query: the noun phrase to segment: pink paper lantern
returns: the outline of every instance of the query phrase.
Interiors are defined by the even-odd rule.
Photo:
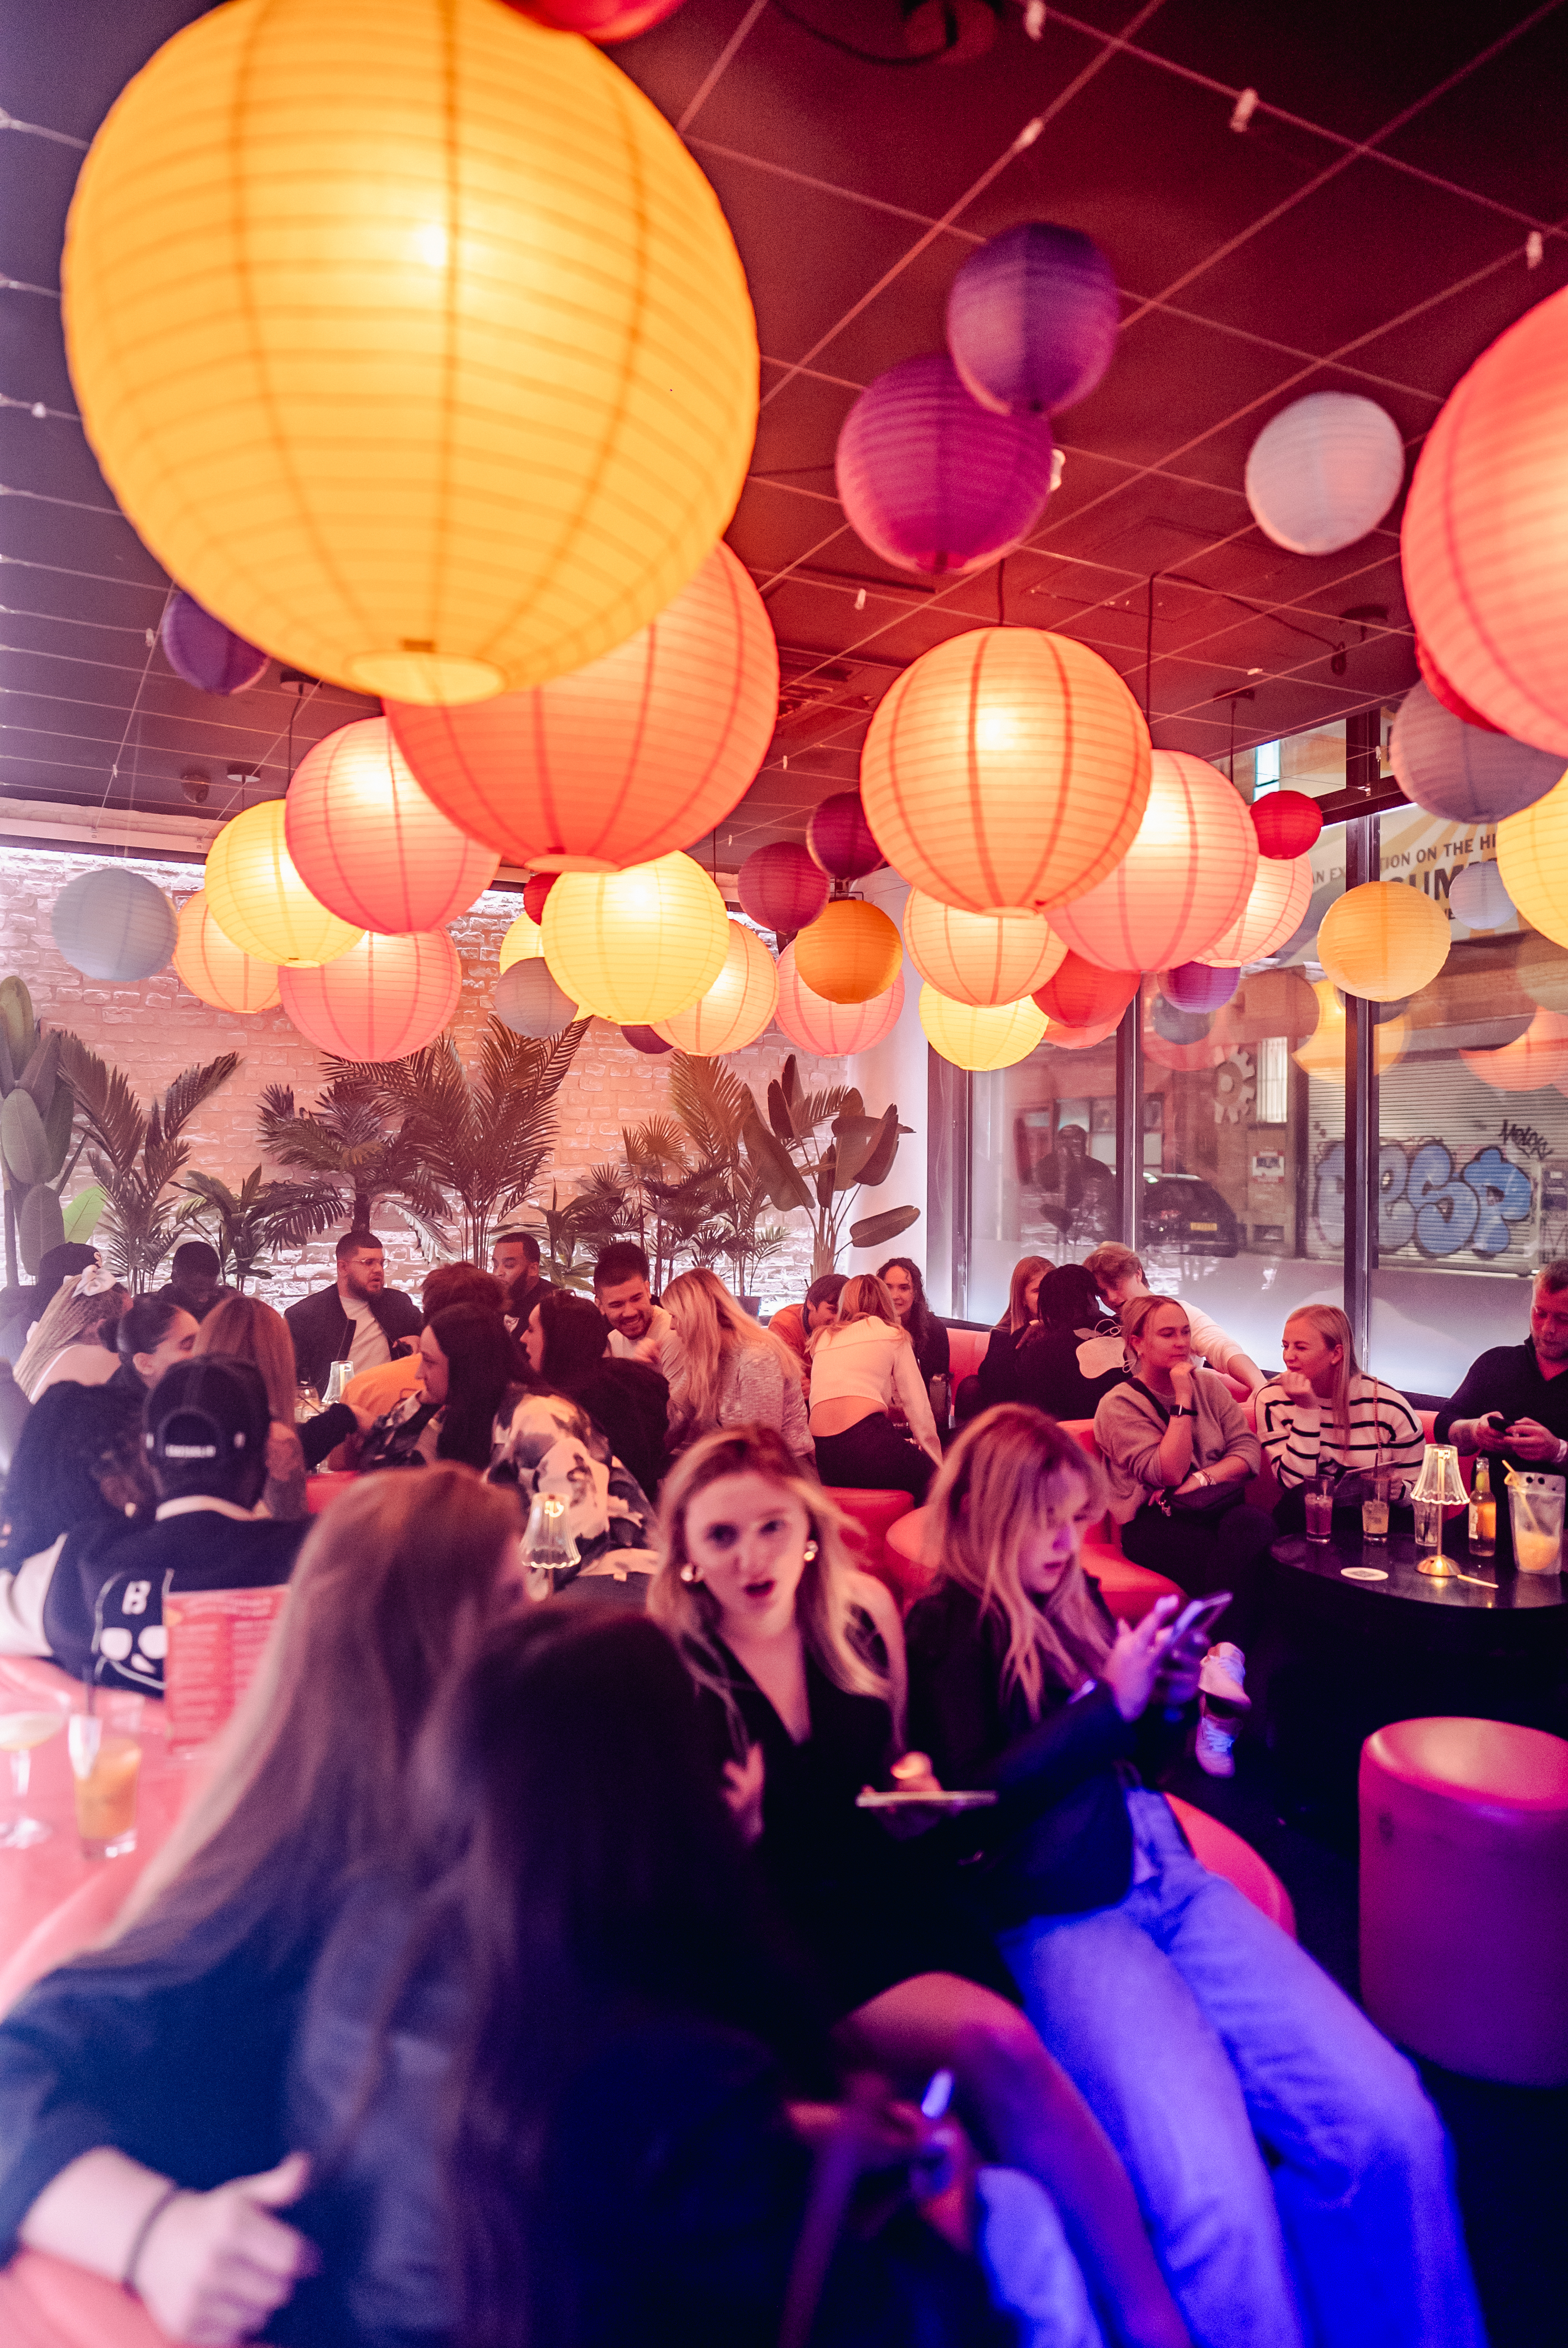
[[[1247,806],[1219,770],[1190,753],[1153,751],[1149,799],[1134,840],[1120,864],[1088,894],[1051,910],[1051,925],[1075,953],[1108,970],[1167,969],[1198,958],[1244,911],[1254,883],[1258,860],[1257,839]]]
[[[737,893],[742,909],[763,928],[788,936],[809,925],[824,911],[831,892],[826,876],[804,846],[778,841],[758,849],[744,860],[737,875]]]
[[[1044,417],[989,415],[967,392],[946,352],[912,357],[887,370],[860,395],[839,432],[835,463],[837,492],[846,519],[868,547],[890,564],[938,575],[985,567],[1021,541],[1036,521],[1050,494],[1053,443]]]
[[[796,973],[794,944],[782,952],[777,965],[779,994],[775,1023],[799,1049],[819,1056],[835,1056],[868,1051],[890,1034],[897,1024],[904,1004],[905,982],[902,970],[887,992],[861,1004],[845,1004],[830,1002],[804,984]]]
[[[434,805],[415,779],[383,716],[354,722],[325,736],[306,754],[292,779],[285,802],[285,839],[297,870],[311,892],[340,918],[383,935],[435,931],[471,906],[496,876],[497,853],[466,835]]]
[[[580,34],[600,46],[629,40],[663,22],[683,5],[685,0],[503,0],[513,10],[553,29]]]
[[[283,1008],[293,1025],[323,1052],[352,1061],[389,1062],[420,1050],[441,1034],[457,1007],[463,972],[455,946],[443,930],[401,936],[367,933],[349,951],[323,966],[282,969],[278,976]]]
[[[1264,959],[1285,945],[1307,916],[1314,885],[1310,857],[1305,854],[1289,862],[1260,853],[1253,885],[1242,913],[1194,960],[1219,967],[1235,966]]]

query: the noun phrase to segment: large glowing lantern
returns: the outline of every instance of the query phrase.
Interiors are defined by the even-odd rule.
[[[931,648],[898,676],[875,712],[861,756],[861,796],[873,830],[886,859],[913,886],[958,909],[984,912],[1020,908],[1044,911],[1085,892],[1119,863],[1136,833],[1150,795],[1148,730],[1132,695],[1110,664],[1077,640],[1040,630],[1014,627],[974,629]]]
[[[1291,1055],[1305,1072],[1320,1081],[1343,1086],[1346,1080],[1347,1016],[1331,978],[1311,983],[1319,1005],[1317,1027]],[[1405,1018],[1399,1016],[1378,1023],[1374,1030],[1374,1055],[1379,1075],[1401,1059],[1409,1034]]]
[[[891,564],[939,575],[985,566],[1020,542],[1037,520],[1050,490],[1053,446],[1050,424],[1043,416],[989,414],[970,396],[947,353],[915,355],[890,367],[860,395],[841,427],[835,454],[835,486],[846,520],[868,547]]]
[[[323,967],[282,970],[280,980],[283,1008],[293,1025],[323,1051],[351,1061],[387,1062],[422,1049],[443,1031],[456,1007],[462,983],[461,963],[448,935],[438,931],[392,937],[367,932],[343,954]]]
[[[692,1006],[718,977],[729,949],[730,926],[722,898],[711,879],[690,857],[675,853],[609,874],[566,873],[559,879],[545,905],[542,927],[545,958],[555,980],[578,1005],[618,1025],[654,1025]]]
[[[1567,774],[1545,797],[1497,826],[1497,862],[1501,880],[1518,911],[1533,928],[1560,945],[1568,943],[1568,778]]]
[[[903,911],[904,945],[923,978],[950,1000],[977,1006],[1014,1002],[1046,983],[1059,968],[1068,950],[1041,915],[1021,911],[979,915],[959,911],[917,891],[911,891]]]
[[[1245,911],[1259,864],[1256,837],[1246,805],[1219,770],[1192,754],[1157,750],[1153,754],[1151,793],[1136,836],[1118,866],[1090,892],[1053,911],[1052,924],[1076,953],[1112,970],[1170,968],[1200,957]]]
[[[1265,426],[1252,445],[1245,472],[1245,492],[1255,522],[1274,542],[1299,554],[1322,556],[1356,542],[1379,523],[1398,495],[1403,477],[1404,449],[1399,428],[1384,409],[1362,395],[1329,391],[1311,394],[1289,405]]]
[[[1490,823],[1518,812],[1547,795],[1564,772],[1563,754],[1532,747],[1494,728],[1481,730],[1461,721],[1419,681],[1408,692],[1394,721],[1389,747],[1394,772],[1406,797],[1430,813],[1460,824]]]
[[[965,387],[982,407],[1005,414],[1039,414],[1074,404],[1095,387],[1113,356],[1120,324],[1120,303],[1112,266],[1098,247],[1081,232],[1050,222],[1030,221],[1007,229],[973,252],[958,270],[947,300],[947,336],[950,354]]]
[[[1526,1033],[1499,1049],[1460,1049],[1460,1056],[1472,1072],[1493,1089],[1522,1094],[1568,1083],[1568,1017],[1549,1010],[1537,1008]]]
[[[1460,380],[1430,431],[1415,469],[1402,524],[1401,551],[1406,597],[1419,641],[1449,685],[1487,719],[1518,739],[1568,754],[1568,621],[1565,612],[1563,550],[1568,543],[1568,288],[1545,299],[1501,335]]]
[[[778,983],[773,958],[755,932],[743,923],[732,921],[726,959],[717,979],[692,1007],[657,1025],[657,1032],[671,1044],[693,1056],[711,1057],[744,1048],[764,1034],[773,1019],[778,1002]]]
[[[791,936],[817,918],[829,900],[829,879],[804,847],[793,843],[774,842],[753,851],[742,864],[736,877],[737,896],[743,911],[764,929]]]
[[[584,665],[646,624],[690,579],[730,518],[748,462],[756,417],[756,337],[743,270],[715,196],[674,129],[598,50],[478,0],[238,0],[176,33],[115,102],[81,170],[67,228],[63,291],[69,365],[88,438],[119,503],[157,558],[226,625],[313,675],[411,701],[457,702],[527,686]]]
[[[502,973],[496,988],[492,1004],[497,1016],[511,1030],[538,1041],[559,1035],[579,1016],[577,1004],[556,983],[541,956],[516,962]]]
[[[862,1004],[886,993],[901,969],[902,948],[897,926],[880,909],[855,898],[832,901],[816,921],[800,932],[794,942],[796,969],[806,984],[828,1001],[845,1004]]]
[[[357,943],[363,929],[340,919],[313,895],[295,869],[286,845],[284,801],[267,799],[232,818],[212,841],[205,862],[205,890],[211,917],[234,945],[261,961],[282,967],[311,967],[328,963]]]
[[[542,957],[544,950],[542,928],[525,909],[510,925],[502,939],[498,952],[498,969],[503,975],[515,963]]]
[[[1307,915],[1314,885],[1310,859],[1304,854],[1290,862],[1260,854],[1254,880],[1242,913],[1194,959],[1223,968],[1261,960],[1277,951],[1293,936]]]
[[[178,938],[173,955],[174,967],[189,991],[213,1007],[251,1015],[276,1006],[281,998],[277,966],[252,958],[231,942],[213,919],[204,889],[196,891],[179,908]]]
[[[1401,882],[1378,880],[1354,887],[1334,901],[1323,918],[1317,933],[1317,956],[1327,976],[1343,991],[1375,1002],[1397,1002],[1419,992],[1434,979],[1447,960],[1451,940],[1450,925],[1444,911],[1420,890]]]
[[[296,769],[285,799],[285,839],[296,869],[314,897],[344,920],[385,935],[436,929],[471,906],[494,878],[499,860],[495,851],[468,837],[436,807],[415,781],[383,716],[356,721],[315,743]]]
[[[92,869],[78,875],[62,889],[50,908],[50,926],[55,943],[65,960],[86,976],[103,981],[128,983],[149,977],[168,964],[177,941],[177,919],[169,899],[150,880],[122,864]]]
[[[1065,953],[1053,974],[1033,993],[1036,1004],[1053,1023],[1071,1029],[1114,1025],[1140,989],[1141,974],[1137,970],[1112,972],[1090,962],[1071,950]]]
[[[517,861],[540,869],[598,871],[650,860],[698,839],[731,811],[753,779],[777,719],[778,670],[775,639],[762,599],[737,559],[722,544],[712,549],[698,573],[648,626],[588,666],[528,691],[455,708],[389,704],[388,715],[400,747],[423,788],[453,821]]]
[[[905,998],[905,979],[901,970],[888,992],[864,1003],[844,1005],[828,1001],[804,983],[795,967],[795,947],[793,942],[781,953],[776,968],[779,996],[775,1021],[784,1033],[799,1049],[821,1057],[848,1056],[870,1050],[891,1034],[901,1014]]]
[[[922,986],[918,1001],[918,1015],[928,1042],[940,1057],[959,1067],[978,1073],[1010,1066],[1028,1057],[1047,1035],[1047,1018],[1030,998],[999,1005],[979,1006],[953,1002],[927,983]]]

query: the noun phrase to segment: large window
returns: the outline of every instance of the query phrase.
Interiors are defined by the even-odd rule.
[[[994,1321],[1006,1306],[1012,1267],[1021,1255],[1041,1255],[1053,1263],[1081,1261],[1101,1241],[1117,1236],[1120,1229],[1116,1179],[1117,1048],[1112,1035],[1085,1048],[1070,1050],[1045,1043],[1023,1064],[974,1078],[969,1314]]]

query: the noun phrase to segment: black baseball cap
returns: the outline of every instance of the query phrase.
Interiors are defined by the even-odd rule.
[[[144,1440],[148,1455],[158,1464],[184,1474],[214,1467],[221,1475],[264,1450],[271,1417],[265,1383],[253,1365],[235,1357],[213,1354],[178,1362],[168,1369],[149,1392],[144,1408]]]

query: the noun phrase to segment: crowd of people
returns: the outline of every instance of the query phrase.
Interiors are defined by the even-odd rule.
[[[46,1267],[13,1366],[31,1406],[14,1441],[0,1529],[0,1650],[157,1701],[165,1681],[167,1594],[288,1584],[281,1623],[194,1803],[104,1944],[45,1979],[0,2024],[0,2257],[27,2244],[126,2284],[173,2339],[501,2348],[639,2342],[1004,2343],[1043,2348],[1468,2348],[1482,2339],[1439,2124],[1410,2067],[1292,1941],[1194,1858],[1159,1785],[1183,1752],[1224,1775],[1241,1724],[1267,1554],[1322,1476],[1349,1506],[1369,1472],[1415,1477],[1423,1427],[1407,1398],[1360,1369],[1345,1316],[1323,1304],[1289,1314],[1275,1375],[1115,1245],[1063,1266],[1025,1258],[972,1391],[952,1394],[952,1345],[911,1259],[820,1279],[764,1326],[704,1267],[652,1292],[646,1256],[628,1240],[600,1255],[589,1296],[544,1281],[533,1236],[503,1230],[490,1263],[434,1267],[417,1301],[387,1285],[380,1241],[346,1232],[332,1284],[280,1313],[183,1250],[168,1289],[133,1299],[94,1261]],[[1533,1468],[1568,1463],[1568,1262],[1539,1273],[1526,1344],[1482,1354],[1438,1422],[1438,1438]],[[928,1591],[908,1612],[855,1558],[836,1498],[870,1488],[927,1504]],[[1132,1628],[1112,1618],[1081,1550],[1109,1512],[1126,1552],[1209,1607],[1163,1599]],[[1246,1497],[1266,1456],[1278,1503]]]

